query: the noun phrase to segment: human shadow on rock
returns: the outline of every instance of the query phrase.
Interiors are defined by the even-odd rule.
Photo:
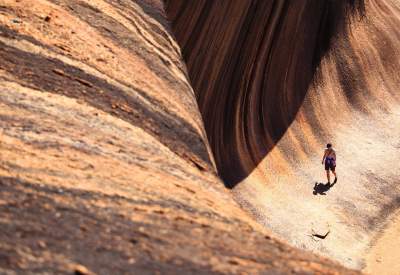
[[[326,195],[326,192],[330,190],[335,184],[336,183],[320,183],[316,182],[314,186],[313,195]]]

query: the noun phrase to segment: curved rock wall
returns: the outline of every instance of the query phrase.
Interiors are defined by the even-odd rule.
[[[346,20],[353,13],[361,15],[363,11],[363,1],[357,1],[197,1],[193,3],[172,0],[167,2],[167,11],[172,22],[174,32],[181,47],[190,75],[218,167],[218,171],[228,186],[233,186],[245,178],[273,148],[283,135],[294,119],[304,99],[320,58],[328,48],[332,38],[343,28]]]

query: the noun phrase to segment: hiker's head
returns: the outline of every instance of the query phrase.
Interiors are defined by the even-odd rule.
[[[332,147],[332,144],[330,143],[329,142],[326,146],[328,149]]]

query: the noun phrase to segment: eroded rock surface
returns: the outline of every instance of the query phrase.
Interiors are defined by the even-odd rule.
[[[158,274],[262,273],[281,274],[290,272],[336,274],[353,273],[333,262],[293,248],[273,237],[271,233],[250,220],[237,206],[216,173],[194,93],[189,83],[178,45],[173,38],[160,1],[96,0],[0,0],[0,235],[0,273],[5,274]]]

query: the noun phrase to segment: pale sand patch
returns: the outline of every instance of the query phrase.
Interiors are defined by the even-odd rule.
[[[400,275],[400,212],[398,212],[391,222],[390,222],[380,238],[378,238],[375,244],[371,249],[366,258],[366,266],[362,271],[369,274]]]

